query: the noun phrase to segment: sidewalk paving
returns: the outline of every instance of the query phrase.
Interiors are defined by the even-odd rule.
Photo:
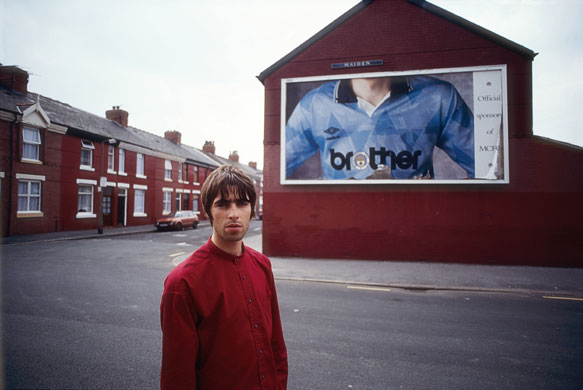
[[[363,285],[371,287],[400,288],[419,290],[448,290],[521,293],[583,298],[583,268],[567,268],[516,266],[500,266],[396,261],[340,260],[270,257],[275,278],[281,280],[290,280]],[[104,229],[103,235],[98,235],[96,230],[87,230],[9,237],[2,239],[2,245],[21,245],[33,242],[47,242],[67,240],[92,239],[151,232],[156,232],[152,225]],[[244,239],[245,244],[257,250],[262,251],[262,234],[251,234]],[[179,259],[175,259],[175,265],[184,260],[188,254]],[[209,221],[201,221],[201,226],[208,225]]]

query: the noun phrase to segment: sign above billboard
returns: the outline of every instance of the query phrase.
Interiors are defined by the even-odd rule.
[[[506,66],[496,66],[429,70],[409,72],[383,72],[282,79],[281,136],[282,184],[321,184],[468,183],[508,183],[506,80]]]

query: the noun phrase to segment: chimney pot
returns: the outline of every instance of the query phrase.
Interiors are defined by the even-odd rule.
[[[129,114],[127,111],[119,109],[119,106],[113,106],[111,110],[106,111],[106,117],[108,120],[112,120],[117,122],[124,127],[128,127],[128,120]]]
[[[21,69],[16,66],[4,66],[0,65],[0,84],[5,86],[15,91],[19,92],[23,94],[27,94],[27,88],[29,76],[28,72]]]
[[[238,151],[232,151],[229,156],[229,160],[236,162],[239,162],[239,156],[237,152]]]
[[[170,130],[165,132],[165,138],[171,141],[176,144],[180,145],[181,143],[181,133],[178,131],[174,130]]]
[[[203,151],[210,154],[215,154],[215,148],[214,141],[205,141],[205,143],[203,146]]]

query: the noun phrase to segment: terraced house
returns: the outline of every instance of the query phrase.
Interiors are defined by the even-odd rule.
[[[110,227],[154,224],[156,218],[177,210],[195,210],[201,219],[205,218],[200,201],[200,189],[209,173],[221,164],[227,163],[237,165],[252,177],[261,190],[262,173],[253,162],[246,165],[239,163],[237,152],[232,152],[229,160],[215,155],[214,142],[208,140],[202,150],[182,144],[180,131],[166,131],[164,138],[128,125],[128,113],[115,105],[103,118],[63,103],[28,91],[28,73],[15,66],[0,66],[0,189],[3,236]]]

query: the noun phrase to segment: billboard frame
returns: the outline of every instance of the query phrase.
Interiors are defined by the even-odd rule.
[[[497,65],[462,67],[415,70],[334,74],[316,76],[281,78],[280,134],[280,185],[368,185],[401,184],[427,184],[431,185],[442,184],[510,184],[509,158],[508,113],[507,68],[505,64]],[[453,73],[483,72],[486,71],[501,71],[501,107],[502,111],[501,132],[503,167],[503,177],[499,179],[435,179],[427,180],[405,179],[382,179],[370,180],[338,179],[286,179],[286,153],[285,149],[286,139],[287,110],[286,108],[288,85],[295,83],[316,82],[360,78],[385,77],[397,76],[434,75]],[[475,121],[476,113],[472,112]]]

